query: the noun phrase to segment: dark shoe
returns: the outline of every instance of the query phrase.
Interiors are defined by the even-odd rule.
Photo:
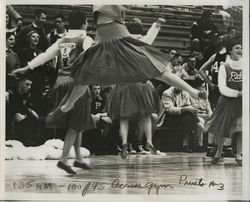
[[[214,158],[214,157],[216,153],[216,149],[213,147],[208,147],[207,150],[207,154],[206,152],[205,158]]]
[[[157,154],[156,150],[154,146],[148,143],[146,143],[145,148],[148,149],[151,153],[152,154],[156,155]]]
[[[126,159],[127,157],[128,144],[123,144],[122,147],[121,155],[120,153],[122,159]]]
[[[150,154],[150,152],[145,150],[144,151],[143,145],[138,145],[137,144],[136,149],[137,154]]]
[[[192,153],[193,152],[191,148],[190,148],[186,145],[184,145],[182,149],[182,152],[188,153]]]
[[[61,106],[58,106],[58,107],[47,115],[46,120],[46,124],[50,124],[55,122],[62,117],[62,116],[66,113],[61,111]]]
[[[91,169],[90,166],[89,166],[85,163],[81,163],[77,161],[76,160],[73,164],[74,168],[75,167],[81,168],[87,170]]]
[[[60,161],[57,163],[57,167],[65,171],[69,174],[76,174],[76,172],[72,170],[72,168],[70,166],[66,165]]]
[[[222,156],[226,158],[235,158],[236,157],[234,153],[232,148],[227,148],[222,152]]]
[[[131,143],[129,143],[128,146],[128,153],[131,154],[136,154],[136,152],[133,148]]]

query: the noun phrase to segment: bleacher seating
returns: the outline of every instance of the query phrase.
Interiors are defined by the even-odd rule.
[[[163,26],[158,36],[153,45],[165,51],[172,48],[177,49],[179,52],[184,54],[187,53],[190,47],[190,38],[189,40],[190,32],[190,26],[195,20],[201,16],[203,10],[209,10],[215,13],[221,8],[214,6],[198,6],[188,5],[182,6],[164,5],[158,6],[160,5],[137,5],[129,8],[127,15],[126,20],[136,17],[141,19],[144,25],[144,34],[151,25],[158,17],[162,17],[167,20],[166,25]],[[89,34],[94,37],[95,33],[95,26],[93,25],[92,10],[92,5],[73,5],[75,6],[67,5],[14,5],[14,7],[23,17],[26,25],[27,24],[33,21],[33,13],[34,9],[40,8],[46,10],[47,14],[47,21],[46,28],[50,29],[54,26],[53,17],[58,13],[63,13],[66,17],[70,13],[73,7],[82,8],[85,12],[89,19]],[[224,22],[222,16],[214,14],[212,18],[214,22],[218,27],[220,31],[226,31],[227,27]],[[242,22],[238,20],[231,23],[238,29],[239,33],[241,33]]]

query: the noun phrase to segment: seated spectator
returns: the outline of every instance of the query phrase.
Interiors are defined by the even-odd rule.
[[[195,129],[195,139],[197,140],[198,146],[196,143],[195,146],[196,150],[199,151],[205,151],[203,145],[203,135],[205,131],[205,126],[209,117],[211,116],[212,112],[212,110],[209,102],[208,99],[204,100],[197,98],[192,98],[192,103],[195,105],[197,105],[198,109],[197,115],[199,120]],[[196,81],[196,85],[195,87],[199,90],[204,90],[205,88],[205,81],[201,80],[202,79],[197,79]]]
[[[86,143],[87,144],[83,146],[85,146],[89,149],[91,153],[99,154],[103,154],[105,149],[105,142],[108,131],[108,127],[112,122],[107,113],[105,110],[106,99],[102,96],[101,91],[101,86],[99,85],[92,85],[90,86],[92,98],[91,105],[91,114],[93,118],[96,125],[96,129],[86,130],[85,133],[86,140],[82,141]]]
[[[111,119],[108,116],[107,112],[105,112],[105,107],[106,99],[101,94],[101,86],[99,85],[94,85],[90,86],[90,87],[92,95],[91,110],[92,117],[93,117],[96,124],[98,126],[100,125],[102,121],[109,123],[111,123]]]
[[[17,36],[16,45],[16,50],[18,54],[20,52],[22,48],[27,47],[28,45],[26,42],[26,40],[27,34],[31,32],[32,31],[36,31],[39,35],[40,37],[39,42],[36,47],[42,51],[45,51],[48,47],[48,43],[45,30],[44,25],[46,21],[46,13],[45,11],[41,9],[38,9],[34,11],[34,21],[30,24],[26,26],[22,27],[22,28],[18,34]]]
[[[185,66],[185,70],[187,73],[189,77],[188,80],[195,80],[199,75],[199,71],[195,68],[196,64],[196,57],[192,54],[190,54],[187,59],[187,65]]]
[[[162,99],[164,114],[165,116],[163,125],[169,127],[176,128],[180,128],[181,125],[181,127],[183,136],[182,149],[183,152],[187,152],[189,153],[193,151],[189,145],[190,140],[190,136],[194,129],[195,129],[198,122],[199,121],[197,115],[197,106],[192,105],[191,99],[190,95],[186,92],[181,90],[174,87],[170,87],[170,88],[163,92]]]
[[[170,49],[168,53],[169,60],[170,62],[177,53],[175,49]]]
[[[15,34],[12,32],[7,32],[6,35],[6,89],[7,91],[11,90],[10,91],[14,90],[16,83],[16,78],[12,73],[13,70],[20,68],[21,64],[20,65],[20,61],[17,55],[13,50],[13,49],[15,45]]]
[[[13,122],[13,127],[14,133],[12,137],[12,139],[18,140],[22,142],[25,146],[32,146],[39,145],[41,142],[40,138],[37,136],[38,122],[38,115],[35,110],[32,109],[30,99],[30,91],[32,83],[32,81],[30,77],[26,75],[25,75],[21,77],[16,88],[13,92],[13,93],[9,95],[9,102],[6,108],[7,113],[10,118]]]
[[[203,65],[204,61],[203,53],[199,50],[195,50],[191,51],[191,54],[195,56],[196,60],[195,69],[199,70],[202,65]]]
[[[209,44],[214,43],[214,40],[216,36],[218,33],[218,29],[214,24],[211,19],[212,12],[208,11],[205,10],[200,18],[195,22],[191,25],[191,46],[195,49],[199,49],[199,48],[203,51]]]
[[[171,61],[170,66],[171,72],[175,74],[179,77],[183,79],[192,79],[184,69],[181,63],[178,59],[179,56],[177,55],[173,57]]]

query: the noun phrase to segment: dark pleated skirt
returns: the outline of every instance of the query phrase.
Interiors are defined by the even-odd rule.
[[[91,96],[89,88],[87,92],[87,93],[84,94],[75,104],[72,110],[71,110],[54,122],[52,123],[46,123],[46,127],[51,128],[67,128],[69,127],[76,130],[86,130],[95,128],[95,125],[91,115]],[[53,111],[56,107],[63,105],[67,100],[68,99],[71,92],[71,89],[73,89],[73,78],[68,76],[59,76],[51,92],[50,92],[48,108],[49,106],[49,112]]]
[[[242,131],[242,100],[237,98],[228,98],[224,96],[221,95],[217,103],[216,109],[215,110],[211,116],[208,122],[206,127],[207,131],[215,135],[221,136],[224,137],[232,137],[233,133]]]
[[[111,84],[121,84],[135,82],[144,82],[150,79],[158,77],[166,70],[166,66],[169,62],[165,54],[164,54],[158,49],[131,37],[127,30],[126,26],[118,23],[111,23],[109,24],[100,26],[97,30],[97,38],[98,42],[79,56],[73,65],[72,70],[73,68],[72,74],[74,78],[74,82],[87,85],[92,84],[108,85]]]
[[[112,90],[108,99],[108,112],[111,119],[139,119],[145,115],[149,115],[152,113],[158,113],[159,109],[160,101],[159,96],[155,92],[154,87],[149,84],[145,83],[132,83],[130,84],[118,85]]]

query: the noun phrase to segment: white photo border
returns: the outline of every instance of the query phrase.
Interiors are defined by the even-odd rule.
[[[121,0],[79,0],[72,0],[68,1],[56,0],[50,1],[52,0],[3,0],[0,5],[1,13],[0,27],[2,28],[0,34],[0,40],[2,41],[0,51],[0,61],[1,65],[0,72],[1,72],[0,77],[1,82],[0,87],[1,88],[0,95],[0,110],[1,114],[0,119],[0,130],[1,128],[0,137],[0,156],[1,160],[0,167],[0,200],[9,199],[5,197],[5,174],[4,170],[5,166],[5,153],[4,149],[5,133],[5,67],[5,42],[5,17],[6,5],[11,4],[27,4],[40,4],[47,5],[51,4],[56,5],[60,4],[64,5],[85,4],[130,4],[134,5],[138,4],[142,5],[163,5],[165,4],[176,5],[237,5],[243,7],[242,31],[243,35],[243,59],[244,63],[243,74],[243,144],[243,153],[248,155],[243,156],[243,186],[243,194],[242,198],[230,198],[230,200],[249,200],[250,196],[249,192],[250,188],[250,162],[249,158],[250,154],[249,121],[249,47],[249,0],[169,0]],[[128,195],[125,199],[132,200],[155,201],[178,200],[190,200],[189,197],[180,195],[176,196],[148,196]],[[76,196],[65,194],[44,194],[30,193],[28,200],[58,200],[58,196],[62,200],[72,200],[83,199]],[[121,196],[113,195],[104,196],[102,195],[98,196],[89,194],[85,200],[102,200],[108,198],[114,200],[118,199],[122,201]],[[19,193],[10,199],[16,200],[27,199],[25,193]],[[212,196],[207,198],[214,200],[225,200],[227,196],[221,197]],[[204,196],[196,195],[191,197],[191,201],[204,199]]]

